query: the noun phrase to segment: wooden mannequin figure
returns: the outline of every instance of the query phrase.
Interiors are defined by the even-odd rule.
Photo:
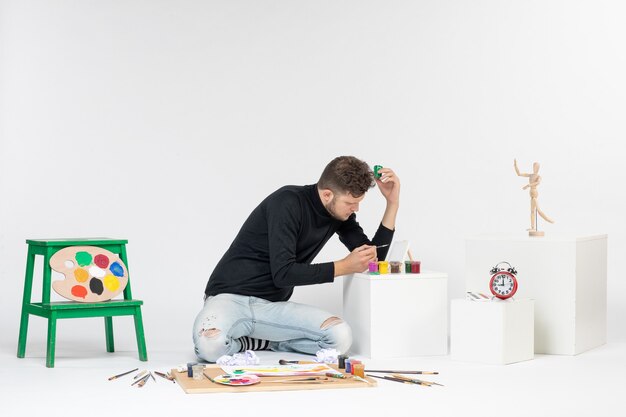
[[[531,225],[530,229],[526,229],[529,231],[529,236],[539,237],[544,235],[544,231],[537,231],[537,215],[541,216],[545,220],[550,223],[554,223],[554,221],[545,215],[538,206],[537,198],[538,196],[537,187],[541,182],[541,178],[538,174],[540,166],[538,162],[533,162],[533,173],[520,173],[518,168],[516,159],[514,159],[514,167],[518,176],[529,178],[529,183],[521,189],[526,190],[524,189],[530,188],[531,206],[531,211],[530,215],[531,221]]]

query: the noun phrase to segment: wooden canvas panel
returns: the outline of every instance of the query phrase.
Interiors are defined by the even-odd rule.
[[[318,384],[304,383],[282,383],[270,382],[273,380],[300,379],[304,378],[300,376],[288,377],[261,377],[261,381],[259,384],[247,386],[231,386],[215,383],[206,378],[199,381],[187,376],[187,371],[179,372],[175,369],[171,369],[171,373],[177,382],[187,394],[206,393],[249,392],[276,391],[307,390],[351,388],[369,388],[377,386],[376,380],[368,377],[365,378],[370,384],[354,379],[339,379],[333,378]],[[219,365],[206,365],[204,373],[212,378],[216,377],[224,373]],[[336,369],[336,365],[328,365]]]

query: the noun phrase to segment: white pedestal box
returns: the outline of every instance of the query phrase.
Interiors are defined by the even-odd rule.
[[[534,314],[533,301],[527,299],[480,301],[473,301],[458,299],[451,302],[451,359],[453,360],[494,364],[507,364],[534,359]]]
[[[579,236],[547,232],[545,237],[529,237],[523,234],[511,235],[499,234],[474,237],[466,240],[466,290],[489,294],[490,269],[501,261],[507,261],[517,269],[518,289],[515,298],[529,298],[535,300],[535,353],[574,355],[606,343],[607,301],[607,235]]]
[[[343,317],[351,326],[353,333],[353,343],[350,353],[362,355],[369,358],[388,358],[433,355],[446,355],[448,350],[447,283],[447,274],[443,273],[426,271],[419,274],[395,274],[373,275],[361,273],[343,277],[344,281],[343,296]]]

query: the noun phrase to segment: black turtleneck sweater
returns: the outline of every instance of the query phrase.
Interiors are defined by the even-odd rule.
[[[284,186],[268,196],[249,216],[231,245],[213,271],[205,290],[207,296],[228,293],[259,297],[272,301],[287,301],[292,295],[294,286],[328,283],[334,281],[334,262],[311,264],[311,262],[335,232],[340,240],[350,251],[362,245],[382,245],[390,243],[394,232],[380,225],[373,239],[369,240],[356,220],[356,215],[352,214],[346,221],[337,220],[331,216],[322,203],[317,190],[317,184],[302,186]],[[379,259],[384,259],[389,248],[379,248],[377,254]]]

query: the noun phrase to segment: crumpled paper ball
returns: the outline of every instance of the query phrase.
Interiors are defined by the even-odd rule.
[[[260,363],[260,359],[256,356],[255,352],[251,350],[246,351],[241,353],[236,353],[232,356],[224,355],[217,359],[216,364],[224,366],[230,366],[253,365],[257,365]]]
[[[317,357],[316,361],[322,363],[333,364],[337,364],[338,362],[338,356],[340,353],[335,349],[322,349],[316,353],[316,357]]]

